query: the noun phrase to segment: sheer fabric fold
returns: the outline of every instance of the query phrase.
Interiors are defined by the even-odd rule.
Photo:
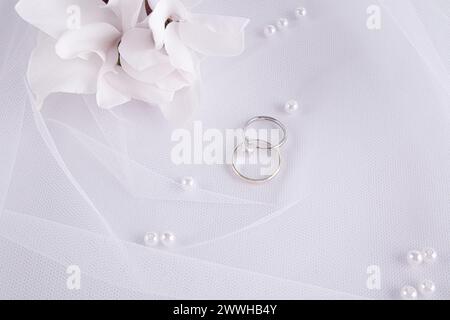
[[[227,165],[174,165],[170,157],[174,144],[170,136],[176,128],[167,123],[158,109],[134,102],[109,110],[98,109],[93,96],[55,95],[38,111],[24,79],[29,55],[36,42],[36,33],[13,12],[14,0],[1,2],[2,16],[0,63],[0,271],[0,298],[123,299],[314,299],[397,298],[400,286],[430,277],[438,286],[434,298],[449,298],[448,257],[450,253],[450,223],[448,194],[450,190],[449,146],[450,66],[450,7],[446,1],[388,0],[302,1],[309,14],[303,19],[295,19],[296,0],[204,1],[193,10],[224,15],[251,17],[245,54],[231,59],[216,58],[204,63],[201,106],[195,115],[205,129],[238,129],[252,116],[266,114],[278,117],[288,127],[289,139],[283,151],[283,169],[275,181],[258,186],[247,185],[235,177]],[[433,267],[413,273],[406,263],[406,250],[433,246],[441,257]],[[178,237],[174,248],[143,246],[143,235],[147,232],[172,231]],[[281,15],[289,18],[290,26],[269,40],[262,35],[263,27]],[[81,291],[66,289],[67,269],[72,264],[82,269]],[[381,9],[381,29],[366,29],[367,8],[375,3]],[[381,271],[381,289],[368,289],[368,267],[376,265]],[[301,112],[290,116],[283,111],[283,104],[291,98],[301,101]],[[185,192],[178,183],[183,176],[194,176],[198,188]],[[184,129],[194,131],[192,122]]]

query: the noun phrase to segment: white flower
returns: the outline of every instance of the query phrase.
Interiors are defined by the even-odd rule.
[[[232,56],[240,54],[244,47],[244,29],[248,22],[247,19],[230,17],[193,14],[188,9],[196,0],[153,0],[147,3],[142,0],[20,0],[15,9],[22,18],[40,30],[37,46],[31,56],[28,71],[28,80],[40,107],[48,95],[58,92],[82,94],[96,94],[98,106],[102,108],[111,108],[134,99],[159,106],[166,117],[176,122],[186,121],[198,103],[200,57],[206,55]]]

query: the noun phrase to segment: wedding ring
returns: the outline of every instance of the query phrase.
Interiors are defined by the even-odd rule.
[[[280,129],[282,133],[282,137],[277,144],[269,143],[268,141],[266,147],[257,146],[257,148],[262,149],[277,149],[284,145],[286,143],[287,139],[287,131],[285,126],[278,120],[272,117],[268,116],[256,116],[247,121],[247,122],[244,128],[244,133],[245,139],[247,146],[250,142],[250,139],[248,138],[246,134],[247,132],[250,128],[253,123],[262,121],[266,121],[270,122],[274,124]],[[254,140],[258,140],[259,139],[252,139]]]
[[[241,143],[236,146],[233,153],[232,162],[232,168],[235,174],[245,181],[252,183],[259,183],[266,182],[273,179],[279,172],[281,167],[281,154],[278,148],[272,147],[270,143],[266,141],[259,139],[252,139]],[[237,164],[237,157],[239,152],[243,152],[248,153],[249,151],[246,147],[246,143],[255,143],[257,149],[263,149],[270,150],[270,152],[276,152],[277,162],[276,167],[273,172],[265,176],[260,178],[256,178],[248,176],[244,174],[238,169]],[[264,147],[260,144],[265,144],[265,147]]]

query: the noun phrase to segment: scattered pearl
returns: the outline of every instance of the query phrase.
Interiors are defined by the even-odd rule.
[[[150,233],[146,233],[144,237],[144,241],[145,245],[149,247],[153,247],[159,244],[159,239],[158,234],[153,232],[148,232]]]
[[[289,23],[288,19],[284,18],[280,18],[277,22],[278,27],[281,29],[288,27]]]
[[[424,262],[427,263],[434,263],[437,258],[437,252],[432,248],[426,248],[422,250],[422,254]]]
[[[409,265],[414,266],[420,265],[423,261],[423,257],[421,252],[416,250],[411,250],[413,251],[409,251],[407,255],[407,260]]]
[[[298,7],[295,11],[295,14],[298,18],[306,16],[307,12],[305,8],[301,7],[299,9]]]
[[[192,190],[195,186],[195,180],[191,177],[185,177],[181,180],[181,184],[184,190]]]
[[[174,245],[176,240],[176,236],[173,233],[169,232],[164,232],[161,237],[161,241],[165,246],[170,247]]]
[[[267,25],[264,29],[264,34],[268,37],[274,35],[276,32],[277,31],[275,26],[271,25]]]
[[[430,280],[423,280],[419,285],[419,291],[424,295],[429,295],[435,292],[436,288],[434,282]]]
[[[293,113],[297,111],[299,108],[299,103],[295,100],[290,100],[286,102],[285,107],[285,111],[289,113]]]
[[[400,295],[403,300],[416,300],[418,296],[418,292],[417,292],[416,288],[413,287],[408,285],[401,288]]]

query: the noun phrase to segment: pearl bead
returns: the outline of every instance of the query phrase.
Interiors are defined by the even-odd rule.
[[[403,300],[416,300],[418,296],[418,292],[417,292],[416,288],[415,288],[411,286],[405,286],[401,288],[400,295]]]
[[[416,250],[411,250],[413,251],[409,251],[407,255],[407,260],[409,265],[414,266],[420,265],[423,261],[423,257],[421,252]]]
[[[436,288],[434,282],[430,280],[423,280],[419,285],[419,291],[424,295],[429,295],[435,292]]]
[[[264,29],[264,34],[269,37],[270,36],[274,35],[276,32],[276,27],[272,25],[267,25]]]
[[[284,18],[280,18],[277,22],[278,27],[281,29],[288,27],[289,23],[288,19]]]
[[[424,262],[429,263],[434,263],[437,258],[437,252],[432,248],[426,248],[422,250],[422,254]]]
[[[169,232],[165,232],[161,237],[161,242],[166,246],[170,247],[174,245],[176,240],[176,236],[173,233]]]
[[[307,12],[305,8],[301,7],[299,9],[298,7],[295,11],[295,14],[298,18],[306,16]]]
[[[147,233],[146,233],[144,237],[144,242],[146,246],[152,247],[156,246],[159,242],[159,238],[157,233],[151,232]]]
[[[184,190],[192,190],[195,186],[195,180],[191,177],[185,177],[181,180],[181,184]]]
[[[299,103],[295,100],[290,100],[286,102],[285,107],[285,111],[289,113],[293,113],[297,111],[299,108]]]

